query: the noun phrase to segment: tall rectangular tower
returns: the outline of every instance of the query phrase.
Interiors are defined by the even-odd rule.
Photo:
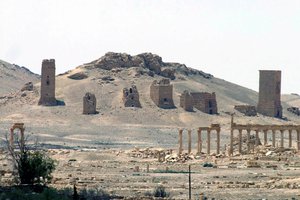
[[[281,95],[281,71],[269,70],[260,70],[259,89],[259,97],[257,109],[258,113],[260,113],[267,116],[281,118],[282,116]]]
[[[57,102],[55,96],[55,60],[53,59],[47,60],[49,59],[45,59],[42,63],[41,82],[41,88],[40,99],[38,104],[40,105],[49,106],[53,106],[57,105]]]

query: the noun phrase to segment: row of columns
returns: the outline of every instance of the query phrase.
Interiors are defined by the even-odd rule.
[[[207,133],[207,141],[206,139],[207,145],[207,154],[210,154],[211,135],[211,131],[216,129],[217,135],[217,146],[216,153],[219,154],[220,152],[220,129],[217,128],[215,129],[209,127],[205,127],[203,128],[199,128],[197,132],[198,133],[197,148],[197,154],[200,154],[202,151],[202,131],[206,131]],[[182,141],[183,135],[183,129],[179,129],[179,149],[178,151],[180,156],[182,154],[183,148],[183,139]],[[192,140],[191,138],[192,130],[189,129],[187,133],[188,135],[188,153],[190,154],[192,150]]]
[[[233,134],[234,130],[238,130],[239,131],[238,140],[239,140],[239,144],[238,149],[239,153],[242,153],[242,131],[246,129],[235,129],[232,128],[231,130],[230,141],[230,153],[233,154]],[[246,128],[247,134],[247,151],[249,154],[250,150],[250,135],[251,129],[247,129]],[[277,131],[280,131],[280,147],[284,147],[284,132],[287,130],[281,130],[283,129]],[[278,130],[272,129],[272,146],[275,147],[276,137],[276,131]],[[300,130],[296,130],[297,134],[297,150],[300,150]],[[255,146],[258,146],[259,144],[259,134],[260,130],[254,130],[256,135]],[[288,129],[289,135],[289,147],[292,147],[292,131],[294,130]],[[267,145],[267,135],[269,130],[262,130],[262,131],[264,134],[264,145]]]

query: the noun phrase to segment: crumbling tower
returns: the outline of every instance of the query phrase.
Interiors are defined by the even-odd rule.
[[[38,103],[40,105],[49,106],[53,106],[57,105],[57,101],[55,97],[55,60],[53,59],[46,59],[42,61],[41,83],[41,88],[40,99]]]
[[[131,88],[124,88],[123,91],[123,102],[125,107],[141,107],[141,105],[139,99],[139,94],[137,89],[135,85],[132,85]]]
[[[193,111],[193,98],[189,91],[185,90],[180,96],[180,105],[184,110],[189,111]]]
[[[171,84],[169,79],[163,79],[159,81],[154,80],[150,87],[150,97],[153,101],[158,107],[166,109],[175,108],[173,100],[173,85]]]
[[[97,114],[96,107],[96,98],[94,94],[87,92],[83,98],[83,114],[88,114],[86,115],[93,114]]]
[[[262,114],[268,116],[280,118],[282,117],[282,109],[280,97],[281,95],[281,71],[269,70],[260,70],[259,89],[259,98],[258,102],[257,111]]]

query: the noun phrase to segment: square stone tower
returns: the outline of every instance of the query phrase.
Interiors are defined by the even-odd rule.
[[[96,107],[96,98],[94,94],[87,92],[83,98],[83,114],[89,115],[90,114],[97,114]]]
[[[154,80],[150,87],[150,97],[153,101],[158,107],[166,109],[175,108],[173,100],[173,85],[171,84],[169,79],[163,79],[159,81]]]
[[[258,113],[260,113],[264,115],[274,117],[281,118],[282,116],[281,95],[281,71],[269,70],[260,70],[259,89],[259,97],[257,109]]]
[[[180,96],[180,106],[186,111],[193,111],[193,98],[189,91],[185,90]]]
[[[50,106],[55,106],[57,105],[57,101],[55,97],[55,60],[53,59],[46,59],[42,61],[41,83],[41,88],[40,99],[38,103],[39,105]]]
[[[216,96],[215,92],[211,93],[205,92],[192,92],[191,95],[193,98],[193,103],[195,108],[205,113],[210,114],[218,114],[218,110],[217,105]]]

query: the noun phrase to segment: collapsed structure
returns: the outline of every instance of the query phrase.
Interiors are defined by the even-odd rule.
[[[255,106],[247,105],[236,105],[235,104],[234,109],[242,113],[247,116],[256,116],[257,114],[256,108]]]
[[[165,78],[158,81],[157,80],[153,81],[153,82],[150,87],[150,97],[153,101],[158,107],[166,109],[175,108],[173,100],[173,86],[174,85],[170,84],[170,80]]]
[[[139,94],[137,89],[135,85],[133,85],[129,88],[124,88],[123,91],[123,97],[122,99],[125,107],[141,107],[141,105],[139,99]]]

